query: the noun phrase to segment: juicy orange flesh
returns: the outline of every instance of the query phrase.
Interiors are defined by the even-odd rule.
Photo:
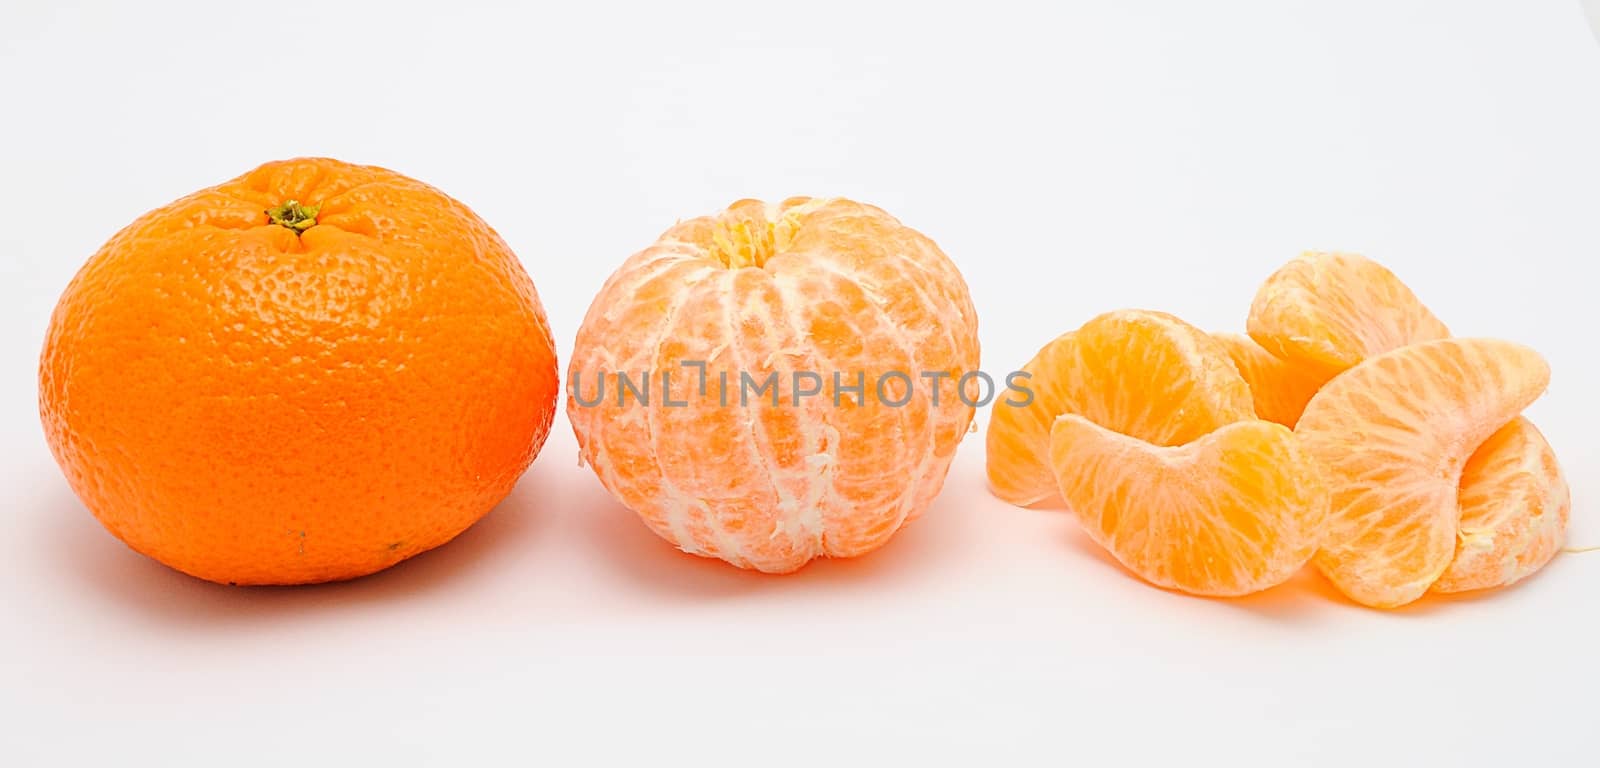
[[[1247,328],[1250,336],[1275,356],[1325,381],[1367,358],[1410,344],[1449,337],[1448,330],[1392,272],[1370,259],[1353,254],[1311,252],[1293,260],[1269,277],[1257,293],[1250,310]]]
[[[1139,310],[1124,310],[1104,314],[1049,343],[1023,367],[1034,395],[1032,403],[1022,407],[996,402],[987,434],[987,471],[991,490],[1001,498],[1018,506],[1060,500],[1055,474],[1048,456],[1050,431],[1058,415],[1077,414],[1108,429],[1159,446],[1183,445],[1226,424],[1255,416],[1250,391],[1218,341],[1169,314]]]
[[[592,303],[577,337],[571,368],[586,377],[568,399],[568,413],[584,460],[618,501],[638,514],[653,532],[687,552],[766,572],[792,572],[818,556],[850,557],[875,550],[926,509],[940,490],[958,442],[966,433],[974,410],[959,399],[953,378],[890,383],[879,399],[875,380],[887,372],[948,371],[953,377],[978,368],[977,318],[961,274],[933,242],[873,206],[842,199],[792,198],[777,204],[740,200],[721,213],[681,222],[618,268]],[[577,404],[594,401],[603,371],[672,373],[672,400],[688,404],[667,406],[659,394],[646,405],[630,398],[619,404],[610,378],[605,398],[594,407]],[[796,400],[794,372],[822,372],[822,392]],[[852,388],[856,372],[867,378],[863,393],[835,389],[834,371]],[[745,395],[742,373],[757,387],[775,373],[775,390]],[[707,387],[701,391],[696,370],[682,367],[683,361],[703,361]]]
[[[1445,571],[1455,554],[1459,510],[1456,494],[1469,453],[1512,419],[1546,388],[1549,368],[1534,351],[1508,342],[1466,339],[1436,341],[1413,345],[1370,359],[1331,381],[1310,401],[1296,429],[1309,452],[1324,464],[1334,496],[1322,549],[1316,557],[1317,566],[1343,592],[1358,602],[1375,607],[1395,607],[1420,597]]]
[[[1552,447],[1532,423],[1520,416],[1492,435],[1468,458],[1460,478],[1458,500],[1460,512],[1456,552],[1450,565],[1431,589],[1436,592],[1458,592],[1511,585],[1541,568],[1559,552],[1570,513],[1570,492]]]
[[[1369,259],[1351,254],[1308,253],[1284,266],[1264,283],[1251,307],[1249,333],[1278,365],[1251,371],[1255,352],[1240,342],[1229,346],[1256,396],[1258,413],[1276,412],[1286,424],[1289,409],[1309,386],[1312,393],[1328,380],[1367,359],[1408,345],[1448,338],[1448,330],[1393,273]],[[1570,493],[1554,455],[1532,424],[1518,418],[1464,459],[1456,446],[1438,471],[1443,482],[1397,494],[1392,504],[1414,509],[1434,504],[1458,507],[1455,558],[1430,589],[1444,593],[1512,584],[1549,562],[1564,538]],[[1427,529],[1426,544],[1407,548],[1391,541],[1395,569],[1422,575],[1436,568],[1447,527],[1443,521]],[[1406,475],[1410,447],[1394,445],[1396,466],[1371,470]],[[1450,489],[1447,479],[1460,473],[1461,488]],[[1383,504],[1382,490],[1372,489],[1374,506]],[[1358,506],[1369,501],[1356,496],[1342,501]],[[1378,593],[1391,587],[1373,586]]]
[[[1326,381],[1324,377],[1306,372],[1302,367],[1290,364],[1274,356],[1249,337],[1237,334],[1213,334],[1228,352],[1236,367],[1249,385],[1258,417],[1293,428],[1310,399]]]
[[[1171,316],[1135,311],[1110,313],[1050,342],[1025,366],[1036,398],[1024,407],[996,407],[987,437],[989,484],[996,495],[1017,505],[1062,499],[1079,516],[1088,532],[1134,572],[1156,584],[1207,594],[1234,594],[1271,581],[1256,564],[1276,561],[1239,543],[1261,543],[1260,484],[1230,481],[1230,458],[1193,470],[1208,442],[1250,414],[1232,413],[1226,377],[1207,376],[1205,363],[1220,348],[1251,399],[1249,413],[1297,430],[1311,475],[1328,466],[1322,485],[1330,506],[1317,565],[1351,599],[1377,608],[1403,605],[1428,591],[1461,591],[1510,584],[1541,568],[1559,549],[1570,512],[1570,494],[1553,452],[1532,424],[1516,415],[1546,387],[1550,371],[1538,354],[1518,345],[1490,340],[1448,341],[1449,331],[1388,269],[1358,255],[1310,252],[1282,268],[1263,285],[1250,309],[1248,337],[1219,333],[1209,350],[1173,328],[1188,328]]]
[[[1319,474],[1286,427],[1256,419],[1251,391],[1221,342],[1168,314],[1126,309],[1102,315],[1045,346],[1025,367],[1035,399],[1025,407],[997,405],[987,435],[989,484],[998,496],[1021,505],[1052,498],[1063,499],[1089,534],[1136,574],[1155,584],[1200,595],[1230,596],[1258,591],[1286,580],[1311,557],[1329,498]]]
[[[1064,499],[1090,536],[1138,576],[1154,584],[1199,595],[1229,596],[1253,593],[1286,581],[1311,558],[1328,504],[1327,489],[1313,460],[1301,450],[1293,433],[1281,425],[1255,419],[1228,424],[1180,447],[1163,447],[1111,431],[1080,416],[1068,414],[1055,421],[1051,434],[1050,455]]]

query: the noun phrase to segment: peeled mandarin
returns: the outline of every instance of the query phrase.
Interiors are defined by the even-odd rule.
[[[956,389],[961,376],[979,367],[977,320],[964,279],[934,242],[875,207],[844,199],[791,198],[777,205],[743,199],[720,213],[681,222],[617,269],[594,299],[578,333],[569,375],[568,413],[583,459],[610,492],[658,535],[686,552],[765,572],[790,573],[817,557],[852,557],[876,550],[932,504],[973,415],[972,393]],[[620,372],[648,379],[655,398],[622,396]]]

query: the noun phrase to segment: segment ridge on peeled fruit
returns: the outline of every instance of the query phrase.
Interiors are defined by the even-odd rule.
[[[659,536],[686,552],[769,573],[791,573],[817,557],[851,557],[874,551],[927,509],[939,492],[975,409],[958,395],[955,381],[980,365],[976,314],[961,273],[932,240],[874,206],[840,198],[795,198],[774,204],[744,199],[715,214],[682,221],[618,267],[593,300],[577,336],[570,367],[567,412],[582,455],[606,489]],[[646,402],[619,396],[616,372],[649,373],[657,397]],[[773,394],[745,397],[743,376],[758,384],[775,376]],[[816,374],[821,390],[801,397],[794,374]],[[909,380],[875,392],[878,378],[899,371]],[[674,379],[670,404],[661,389],[663,373]],[[847,393],[859,373],[866,387]],[[932,382],[922,372],[947,373]]]

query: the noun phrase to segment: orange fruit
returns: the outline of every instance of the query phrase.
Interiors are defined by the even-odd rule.
[[[1330,381],[1309,402],[1296,429],[1308,451],[1324,464],[1333,494],[1326,535],[1315,564],[1340,590],[1359,603],[1376,607],[1397,607],[1419,598],[1446,572],[1457,552],[1457,530],[1463,511],[1458,495],[1468,458],[1542,393],[1549,381],[1549,368],[1536,352],[1514,343],[1490,340],[1446,339],[1407,346],[1365,361]],[[1498,461],[1482,467],[1498,477]],[[1481,513],[1484,519],[1499,519],[1498,513]]]
[[[873,551],[925,510],[939,491],[981,394],[958,388],[962,375],[978,370],[979,354],[975,313],[962,275],[932,241],[875,207],[844,199],[791,198],[777,205],[742,199],[721,213],[682,222],[618,267],[592,302],[577,337],[569,372],[567,410],[582,456],[607,489],[661,537],[687,552],[766,572],[792,572],[818,556],[849,557]]]
[[[1306,404],[1325,381],[1322,377],[1305,371],[1272,355],[1247,335],[1220,333],[1213,335],[1222,345],[1249,386],[1257,417],[1293,428]]]
[[[1451,563],[1431,588],[1433,592],[1450,593],[1511,585],[1543,567],[1560,551],[1570,513],[1570,490],[1551,446],[1533,424],[1520,416],[1495,433],[1472,454],[1463,468],[1458,495],[1460,514],[1455,555]]]
[[[987,432],[987,474],[992,493],[1011,504],[1027,505],[1060,499],[1056,474],[1050,459],[1050,434],[1058,415],[1074,413],[1106,428],[1158,446],[1181,446],[1226,424],[1255,417],[1250,389],[1218,341],[1179,319],[1164,313],[1139,310],[1122,310],[1103,314],[1046,345],[1021,369],[1034,396],[997,400]]]
[[[1266,350],[1309,376],[1327,380],[1365,359],[1409,344],[1446,338],[1450,332],[1393,273],[1376,262],[1356,254],[1310,252],[1290,262],[1269,277],[1254,297],[1247,324],[1248,334]]]
[[[1287,427],[1263,420],[1236,421],[1181,446],[1161,447],[1108,429],[1073,413],[1057,418],[1050,435],[1050,458],[1068,506],[1075,512],[1087,533],[1134,573],[1156,585],[1204,596],[1236,596],[1256,592],[1288,580],[1314,555],[1329,504],[1329,493],[1318,466]]]
[[[321,158],[271,163],[143,215],[108,241],[71,281],[52,316],[40,366],[40,409],[49,445],[75,492],[109,531],[137,551],[200,579],[241,584],[294,584],[360,577],[447,542],[485,514],[508,493],[546,439],[559,380],[547,323],[533,284],[501,237],[464,205],[420,182],[387,170]]]

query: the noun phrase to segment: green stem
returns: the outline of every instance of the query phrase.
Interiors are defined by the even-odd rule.
[[[295,200],[289,200],[265,211],[270,223],[280,225],[294,231],[297,235],[316,224],[316,217],[319,211],[319,205],[304,206]]]

